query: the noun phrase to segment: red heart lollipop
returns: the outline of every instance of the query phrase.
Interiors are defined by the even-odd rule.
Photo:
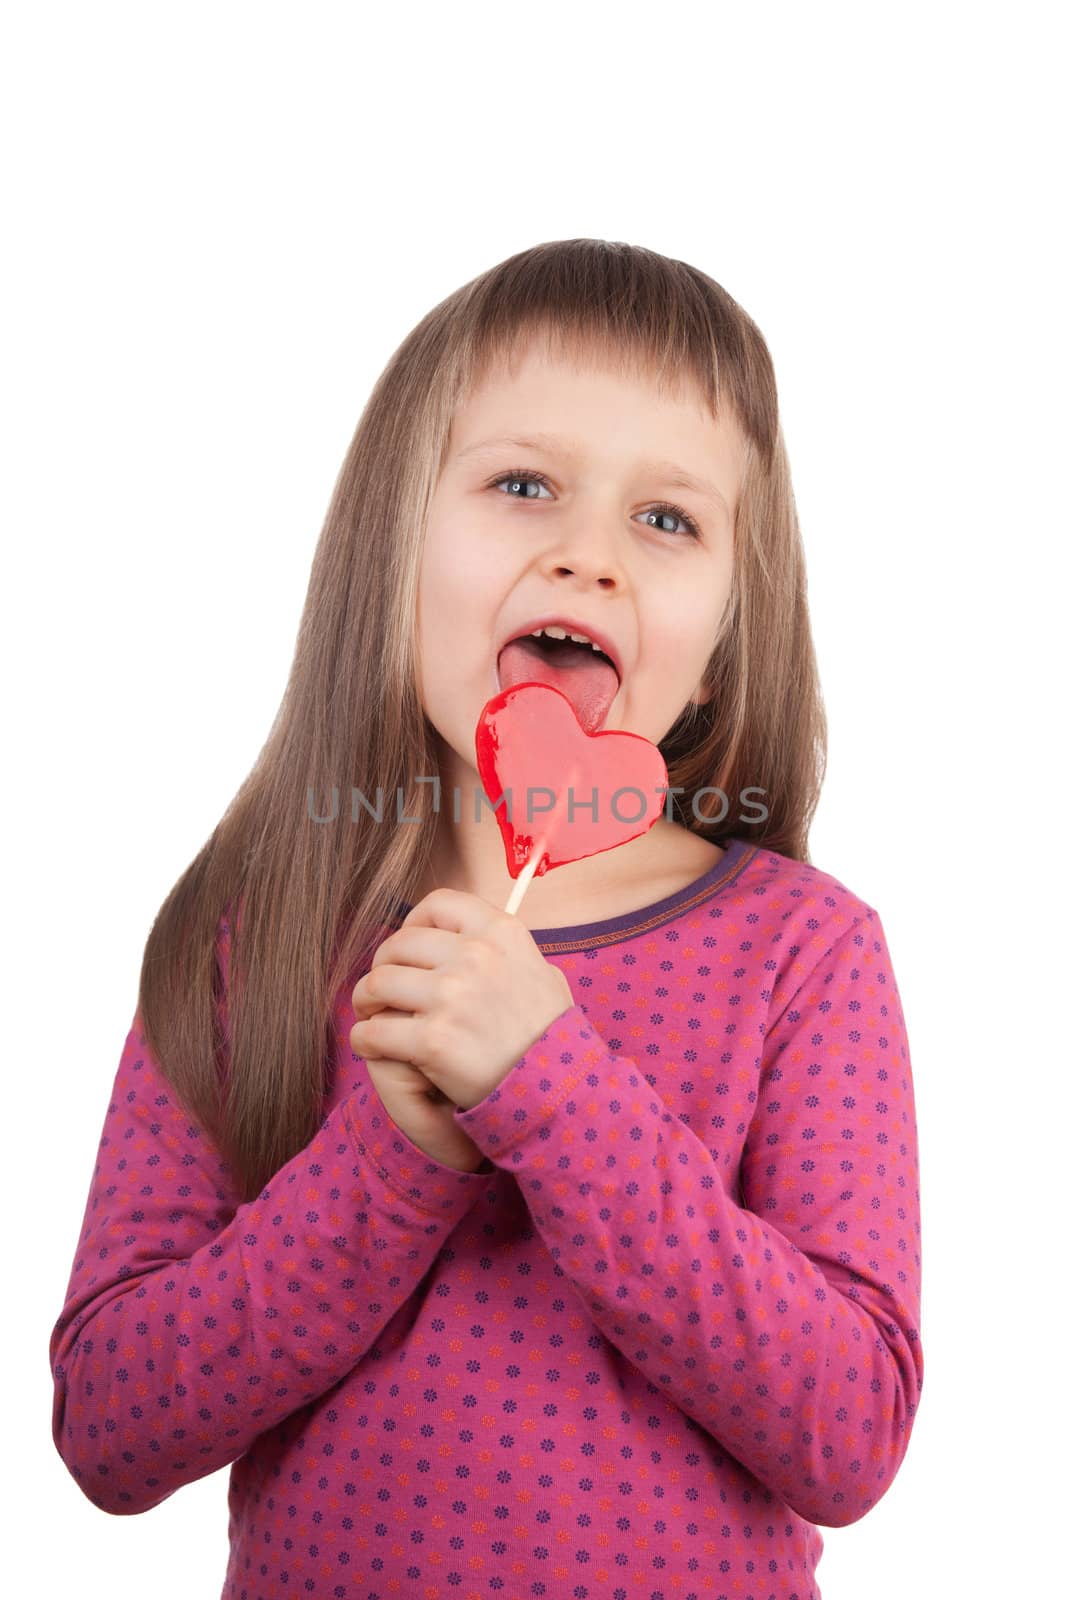
[[[526,881],[557,867],[618,846],[649,830],[663,811],[668,780],[665,763],[658,747],[639,735],[623,731],[585,732],[567,695],[545,683],[527,682],[504,689],[485,704],[477,723],[475,739],[477,763],[487,798],[493,804],[512,879],[523,871]],[[513,894],[507,909],[513,910],[522,894]]]

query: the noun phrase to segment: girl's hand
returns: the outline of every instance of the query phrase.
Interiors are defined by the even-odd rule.
[[[454,1119],[455,1106],[416,1068],[403,1062],[386,1058],[366,1059],[368,1073],[390,1118],[405,1135],[427,1155],[440,1164],[460,1171],[477,1171],[484,1161],[481,1151]]]
[[[357,982],[351,999],[358,1019],[350,1034],[352,1049],[367,1060],[385,1058],[415,1067],[456,1106],[465,1111],[486,1097],[548,1026],[574,1003],[566,976],[545,960],[525,925],[480,897],[444,887],[431,892],[409,912],[400,928],[379,944],[369,970]]]

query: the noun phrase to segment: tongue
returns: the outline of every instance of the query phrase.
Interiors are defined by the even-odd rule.
[[[588,647],[565,643],[550,648],[551,656],[528,636],[506,645],[499,658],[498,670],[502,691],[524,682],[536,682],[556,688],[568,698],[583,729],[588,735],[597,732],[603,724],[620,684],[614,669],[602,654],[595,653]]]

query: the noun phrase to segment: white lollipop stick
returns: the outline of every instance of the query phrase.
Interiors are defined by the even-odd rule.
[[[545,832],[536,847],[533,854],[518,876],[505,908],[506,913],[514,914],[521,902],[537,869],[538,865],[550,842],[560,815],[560,807],[558,803],[548,821]],[[577,767],[571,771],[565,786],[565,793],[569,793],[571,782],[577,774]]]

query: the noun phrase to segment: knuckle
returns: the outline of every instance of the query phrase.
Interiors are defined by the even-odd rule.
[[[494,924],[491,930],[493,948],[508,953],[515,947],[521,946],[530,936],[528,929],[514,917],[508,917]]]
[[[419,1053],[419,1058],[432,1068],[442,1065],[444,1054],[442,1043],[442,1030],[439,1022],[429,1025],[421,1021],[415,1028],[416,1047]]]
[[[454,1057],[456,1052],[456,1028],[447,1020],[439,1016],[432,1019],[428,1018],[421,1019],[416,1030],[420,1052],[429,1065],[436,1067],[446,1066]]]
[[[447,969],[439,976],[439,992],[441,1001],[446,1005],[454,1005],[462,1002],[466,989],[466,983],[461,972],[455,969]]]

